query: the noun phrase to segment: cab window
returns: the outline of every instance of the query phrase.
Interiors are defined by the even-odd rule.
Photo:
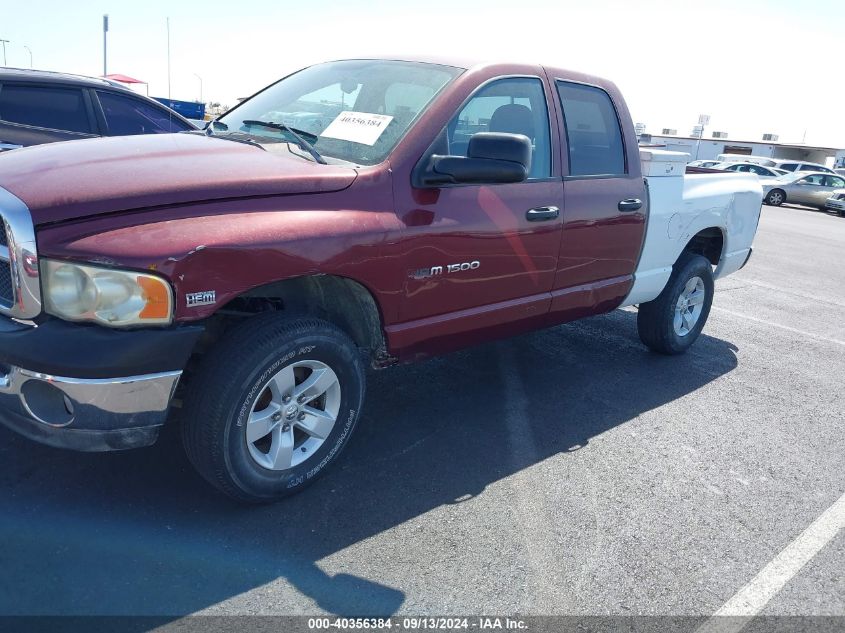
[[[625,159],[622,132],[616,111],[609,95],[602,89],[591,86],[558,81],[557,87],[562,106],[569,156],[570,176],[621,175],[627,173]]]
[[[548,112],[543,84],[538,78],[502,78],[488,84],[477,91],[447,126],[448,151],[450,155],[466,156],[470,138],[474,134],[480,132],[498,132],[526,135],[532,143],[532,155],[529,179],[548,178],[551,174],[551,149]]]
[[[845,179],[837,176],[825,176],[825,186],[836,188],[845,188]]]

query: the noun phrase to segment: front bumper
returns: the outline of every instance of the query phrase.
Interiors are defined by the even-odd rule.
[[[834,199],[832,198],[826,201],[825,207],[828,209],[840,211],[845,210],[845,200]]]
[[[101,451],[131,448],[153,444],[166,418],[172,396],[187,361],[204,327],[197,326],[127,331],[75,324],[52,320],[38,326],[26,325],[0,316],[0,423],[29,438],[48,445],[85,451]]]
[[[144,446],[154,443],[166,418],[171,398],[182,372],[178,371],[110,379],[77,379],[41,374],[17,367],[8,367],[6,375],[0,375],[0,421],[9,428],[33,440],[53,446],[83,451],[109,451]]]

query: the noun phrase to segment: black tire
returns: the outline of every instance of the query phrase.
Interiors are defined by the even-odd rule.
[[[710,262],[703,256],[685,252],[674,265],[672,274],[665,288],[657,298],[649,302],[640,304],[637,319],[638,330],[641,341],[652,350],[659,353],[670,355],[680,354],[684,352],[697,340],[708,318],[713,299],[714,287],[713,271]],[[679,335],[674,328],[675,311],[679,298],[687,283],[696,276],[703,281],[705,294],[701,312],[694,326],[684,335]]]
[[[345,333],[330,323],[314,318],[290,318],[276,313],[252,317],[227,334],[203,360],[188,386],[182,421],[182,438],[189,460],[204,478],[229,497],[246,503],[267,503],[298,492],[318,478],[337,458],[352,434],[363,403],[365,390],[365,371],[359,350]],[[284,367],[303,360],[317,361],[329,366],[336,374],[340,388],[340,406],[334,426],[319,448],[303,462],[286,470],[272,470],[259,465],[251,456],[246,437],[246,422],[267,381]]]
[[[845,217],[845,210],[839,209],[837,212],[838,217],[842,218]]]
[[[765,199],[765,204],[772,206],[781,206],[786,200],[786,195],[784,191],[779,189],[774,189],[768,193]]]

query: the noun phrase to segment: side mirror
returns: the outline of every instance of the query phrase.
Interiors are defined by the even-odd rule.
[[[470,139],[466,157],[432,154],[416,179],[420,185],[429,187],[452,184],[491,184],[524,182],[527,178],[530,169],[532,146],[528,137],[518,134],[482,132],[474,134]]]

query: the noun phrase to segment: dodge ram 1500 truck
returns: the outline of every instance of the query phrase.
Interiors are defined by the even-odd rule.
[[[178,420],[189,459],[208,481],[237,500],[270,501],[301,489],[326,470],[350,438],[364,403],[366,362],[381,367],[637,304],[640,338],[652,350],[667,354],[683,353],[698,337],[710,311],[715,279],[737,271],[748,261],[761,209],[762,188],[753,174],[685,174],[685,155],[640,149],[625,101],[613,83],[592,76],[535,65],[364,59],[314,65],[284,78],[232,109],[203,132],[82,140],[0,154],[0,419],[7,427],[49,445],[89,451],[138,447],[153,444],[176,399],[183,405]]]

